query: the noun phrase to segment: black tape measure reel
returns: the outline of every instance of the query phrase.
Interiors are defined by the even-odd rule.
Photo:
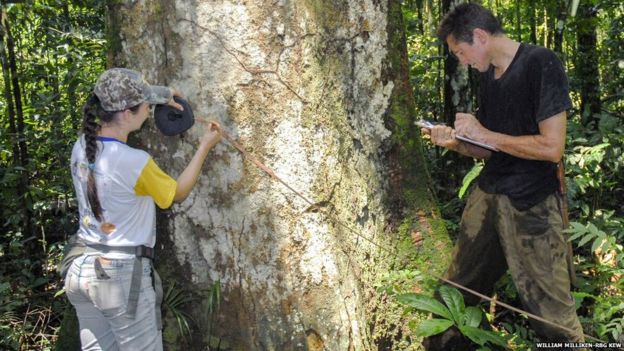
[[[156,126],[164,135],[169,136],[177,135],[187,130],[193,126],[194,122],[194,117],[192,109],[189,103],[185,100],[176,96],[175,96],[173,100],[183,106],[184,110],[182,111],[167,105],[156,105],[154,112],[154,117]]]

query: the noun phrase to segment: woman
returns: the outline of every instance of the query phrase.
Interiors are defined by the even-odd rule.
[[[182,109],[173,99],[174,92],[166,87],[148,85],[138,72],[121,68],[114,68],[104,72],[99,78],[92,93],[83,109],[84,117],[83,134],[74,145],[71,160],[72,177],[79,205],[78,255],[73,261],[65,278],[65,290],[70,301],[76,309],[80,325],[80,336],[83,350],[163,350],[160,322],[160,281],[152,266],[153,252],[155,241],[155,204],[164,209],[186,198],[197,181],[203,163],[208,153],[221,139],[220,126],[215,123],[208,123],[195,155],[176,181],[161,170],[147,153],[126,145],[128,134],[139,129],[151,113],[152,104],[165,104]]]

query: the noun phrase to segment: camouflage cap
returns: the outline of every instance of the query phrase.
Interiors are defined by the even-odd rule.
[[[147,84],[139,72],[133,70],[122,68],[113,68],[102,73],[95,85],[94,92],[99,99],[102,107],[105,111],[121,111],[136,106],[143,102],[147,102],[151,104],[164,104],[170,101],[172,97],[172,92],[168,87],[162,86],[154,86]]]

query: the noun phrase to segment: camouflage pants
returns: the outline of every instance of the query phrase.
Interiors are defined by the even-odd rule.
[[[542,202],[525,211],[518,211],[505,195],[487,194],[475,186],[468,200],[462,216],[459,238],[454,249],[452,263],[444,277],[450,280],[478,291],[488,296],[492,295],[494,284],[509,269],[525,310],[545,319],[574,330],[573,333],[531,319],[531,325],[543,341],[580,342],[584,340],[582,329],[575,310],[574,301],[570,293],[570,280],[567,262],[567,244],[562,233],[562,220],[557,197],[554,193]],[[474,304],[478,302],[478,297],[466,296],[466,303]]]

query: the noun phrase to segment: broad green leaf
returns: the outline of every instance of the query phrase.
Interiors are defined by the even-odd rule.
[[[574,231],[585,232],[587,231],[586,227],[581,224],[582,223],[576,222],[570,222],[570,225]]]
[[[459,328],[462,334],[481,346],[485,346],[485,343],[489,342],[495,345],[503,347],[507,347],[507,342],[505,338],[491,331],[486,331],[478,328],[467,326],[460,326]]]
[[[399,302],[410,306],[423,311],[429,312],[442,317],[452,320],[452,316],[449,310],[441,303],[435,299],[431,297],[419,294],[411,293],[406,293],[408,294],[403,294],[396,297]]]
[[[473,327],[479,327],[480,324],[483,316],[482,312],[478,307],[472,306],[470,306],[466,308],[464,316],[464,321],[463,325],[465,325]]]
[[[455,288],[447,285],[442,285],[439,290],[440,295],[444,301],[452,315],[454,320],[458,325],[462,323],[465,307],[463,297],[461,293]]]
[[[592,233],[589,233],[580,240],[578,244],[578,247],[581,247],[588,243],[591,240],[596,237],[596,235]]]
[[[593,234],[595,235],[599,235],[600,231],[601,232],[594,224],[590,222],[587,227],[588,231]]]
[[[443,332],[453,325],[453,321],[445,319],[429,319],[431,320],[426,320],[421,323],[415,333],[418,337],[425,337],[438,334]]]
[[[569,232],[574,233],[569,237],[567,241],[572,241],[576,240],[585,234],[585,232],[574,232],[570,230]]]
[[[460,189],[458,193],[458,196],[460,199],[463,198],[466,192],[474,180],[475,179],[477,178],[481,171],[483,167],[483,163],[475,163],[475,164],[471,170],[467,173],[463,179],[461,188]]]
[[[607,243],[606,237],[599,235],[594,241],[591,247],[591,252],[596,252],[598,248],[602,247],[603,245]]]
[[[583,235],[587,233],[587,229],[581,224],[577,222],[571,222],[570,224],[570,228],[565,230],[565,232],[572,234],[568,239],[568,241],[572,241],[577,239]]]

